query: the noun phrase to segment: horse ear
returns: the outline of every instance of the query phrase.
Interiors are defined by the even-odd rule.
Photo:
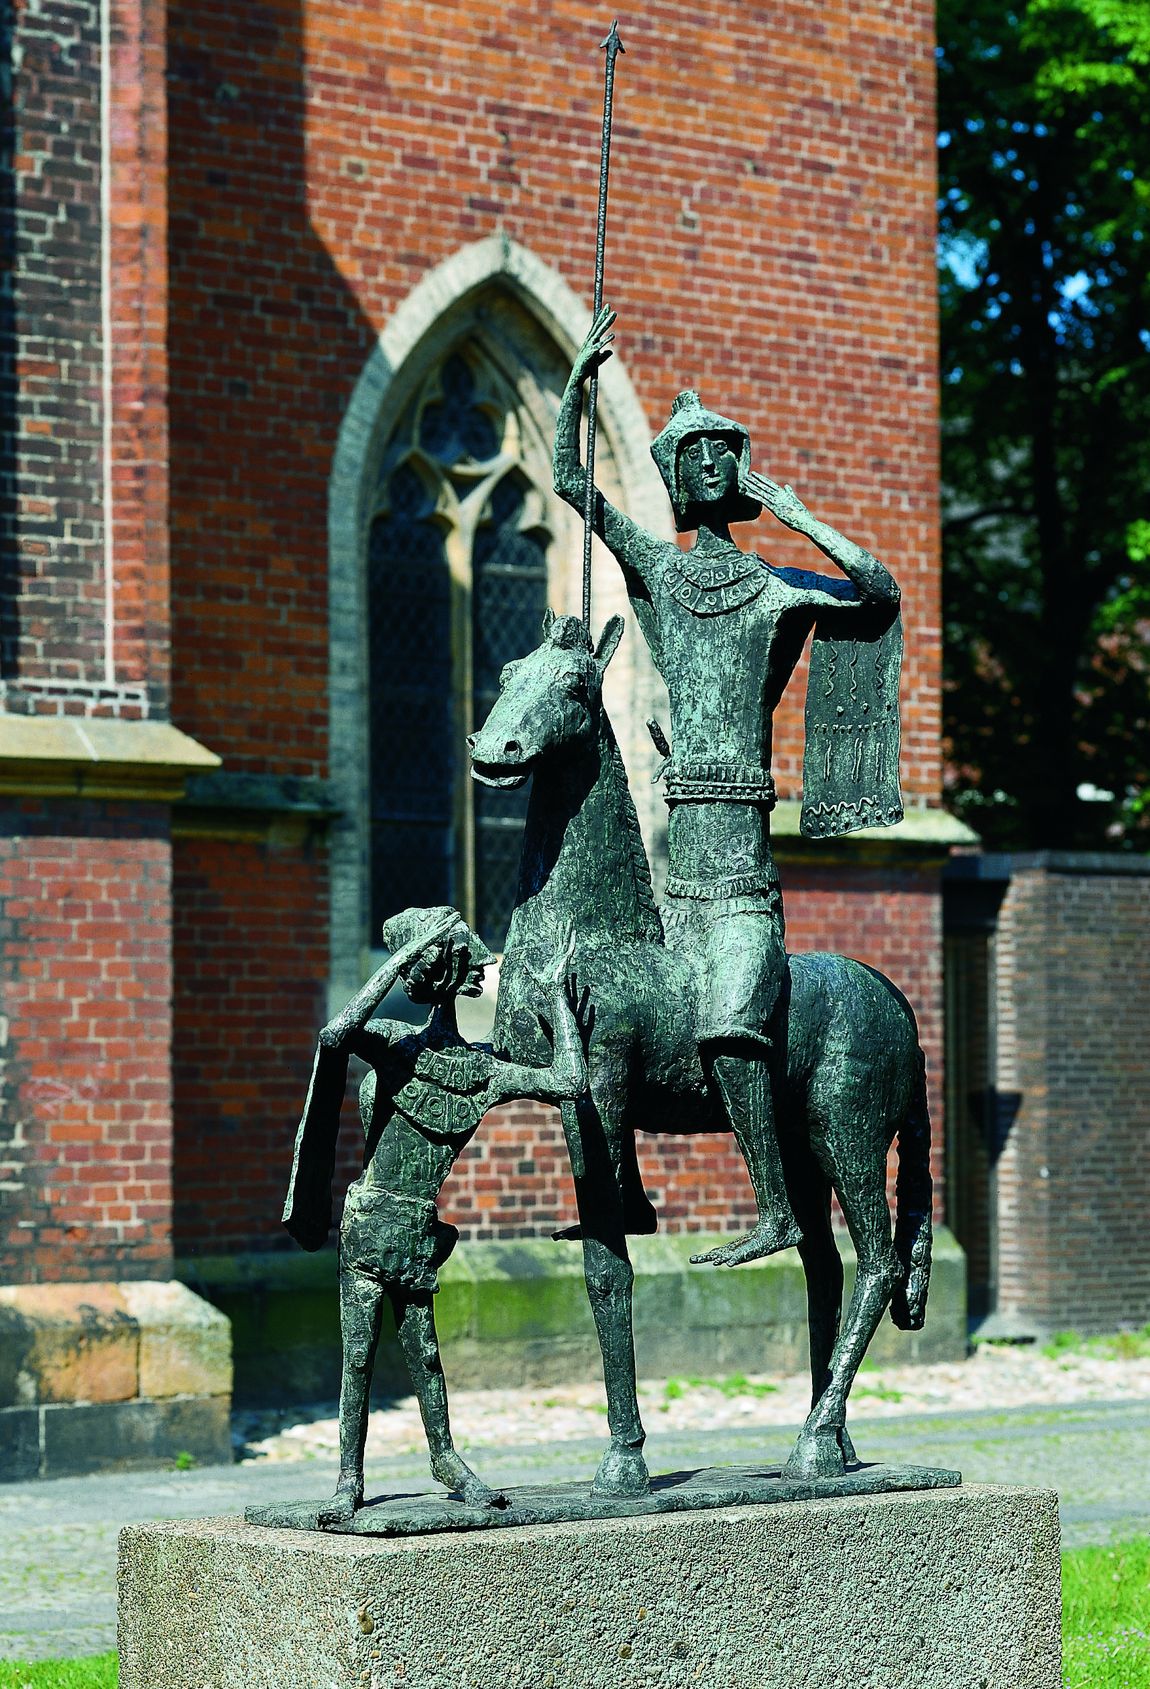
[[[601,670],[605,670],[615,653],[623,633],[625,624],[622,616],[616,615],[610,618],[604,628],[594,652],[595,660]]]
[[[556,618],[553,610],[549,606],[545,611],[542,626],[542,632],[544,639],[548,638]]]

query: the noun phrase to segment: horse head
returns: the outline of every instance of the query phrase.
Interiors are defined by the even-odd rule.
[[[602,678],[620,640],[624,623],[619,615],[609,619],[596,646],[582,622],[574,616],[554,616],[549,610],[544,623],[542,643],[524,658],[506,663],[500,678],[500,693],[483,726],[466,740],[472,759],[472,778],[485,786],[510,790],[522,786],[539,763],[550,754],[597,737],[602,722]]]

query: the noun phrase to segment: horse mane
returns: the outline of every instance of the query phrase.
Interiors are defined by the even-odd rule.
[[[633,875],[634,889],[641,920],[640,938],[644,941],[664,944],[664,934],[654,890],[649,861],[620,749],[607,713],[603,708],[602,719],[607,764],[624,824],[624,844]]]

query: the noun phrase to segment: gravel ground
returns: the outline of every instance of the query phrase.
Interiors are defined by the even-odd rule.
[[[1150,1401],[1150,1354],[1121,1356],[1113,1340],[1104,1347],[1049,1354],[1033,1346],[981,1344],[967,1361],[912,1367],[872,1367],[865,1363],[850,1397],[854,1417],[877,1418],[1097,1402]],[[566,1442],[603,1436],[605,1411],[601,1380],[529,1390],[454,1390],[451,1395],[452,1428],[460,1448]],[[640,1383],[640,1410],[649,1433],[686,1432],[791,1425],[801,1422],[810,1406],[807,1375],[780,1378],[735,1376],[723,1379],[681,1378]],[[336,1405],[330,1402],[280,1411],[236,1413],[232,1430],[238,1459],[267,1462],[329,1459],[338,1456]],[[366,1454],[369,1463],[423,1449],[423,1435],[415,1400],[407,1396],[372,1412]],[[1130,1338],[1129,1347],[1150,1349],[1145,1339]]]

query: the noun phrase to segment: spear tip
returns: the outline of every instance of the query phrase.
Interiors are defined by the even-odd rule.
[[[618,20],[615,19],[607,36],[601,44],[601,48],[607,50],[610,55],[626,52],[618,32]]]

